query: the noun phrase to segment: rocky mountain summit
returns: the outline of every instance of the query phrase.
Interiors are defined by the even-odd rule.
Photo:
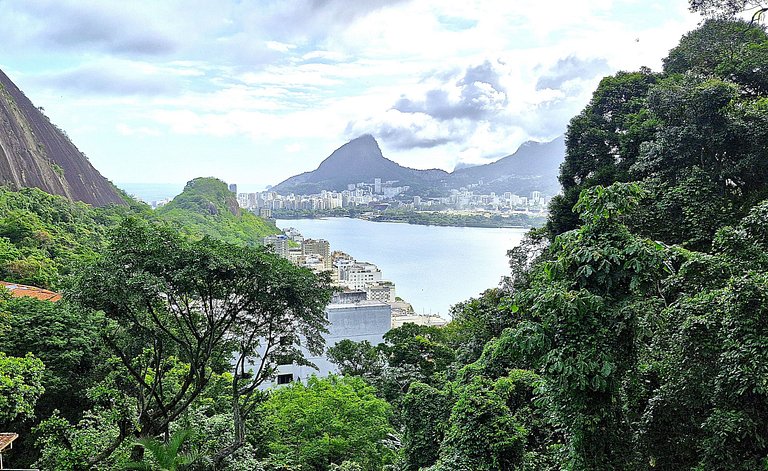
[[[404,167],[384,157],[378,144],[374,137],[366,134],[346,143],[321,162],[317,169],[294,176],[276,185],[273,190],[279,193],[314,194],[323,190],[338,191],[346,189],[348,184],[363,182],[372,183],[377,177],[384,181],[396,181],[398,186],[410,186],[415,194],[434,194],[464,187],[471,187],[483,193],[498,193],[509,192],[524,194],[533,191],[541,191],[546,194],[556,194],[559,190],[557,175],[565,154],[564,140],[562,136],[548,143],[530,142],[524,143],[516,152],[489,164],[458,168],[451,173],[438,169],[420,170]]]
[[[65,134],[44,115],[4,73],[0,70],[0,184],[13,189],[28,187],[36,187],[48,193],[64,196],[73,201],[80,201],[97,206],[103,206],[109,204],[124,204],[123,200],[114,186],[96,170]]]

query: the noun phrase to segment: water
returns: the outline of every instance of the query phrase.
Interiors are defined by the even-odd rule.
[[[167,199],[171,199],[183,191],[185,184],[181,183],[116,183],[116,185],[130,195],[138,197],[143,201],[149,203],[156,201]]]
[[[281,228],[293,227],[299,230],[305,238],[325,239],[330,242],[331,250],[339,250],[347,253],[359,260],[375,263],[382,272],[383,278],[394,282],[396,286],[396,295],[411,303],[418,313],[439,313],[447,318],[450,306],[478,295],[483,291],[497,286],[502,277],[510,274],[506,251],[519,244],[528,229],[447,227],[375,222],[346,218],[278,220],[277,225]]]

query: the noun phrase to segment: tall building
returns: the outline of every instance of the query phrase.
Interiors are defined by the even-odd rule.
[[[271,248],[273,252],[281,256],[281,257],[288,258],[289,254],[289,239],[286,235],[282,234],[278,235],[267,236],[263,240],[263,244],[266,246]]]
[[[390,303],[396,301],[395,286],[391,281],[377,281],[379,282],[368,283],[366,286],[366,291],[367,299],[386,303]]]
[[[332,268],[332,260],[330,246],[329,242],[327,240],[319,239],[318,240],[312,239],[304,239],[301,244],[303,255],[318,255],[322,257],[324,269],[329,270]]]
[[[237,184],[229,184],[229,186],[228,187],[230,192],[237,194]]]
[[[376,194],[380,194],[382,191],[381,179],[379,178],[375,178],[374,181],[374,193]]]
[[[339,265],[339,277],[340,283],[348,287],[353,290],[366,290],[366,283],[374,283],[382,280],[382,273],[375,264],[364,262],[356,262],[348,264]]]
[[[328,332],[325,336],[326,347],[330,347],[343,340],[347,339],[357,342],[365,340],[374,345],[382,344],[384,334],[391,329],[392,319],[391,308],[388,304],[372,301],[360,301],[355,303],[337,304],[329,304],[325,310],[328,321]],[[287,364],[278,366],[274,382],[270,384],[264,384],[265,388],[275,385],[285,384],[295,381],[304,381],[312,375],[321,376],[326,376],[331,373],[338,373],[338,368],[329,361],[325,352],[318,356],[310,354],[305,348],[301,347],[305,357],[308,361],[317,366],[317,369],[305,365]]]

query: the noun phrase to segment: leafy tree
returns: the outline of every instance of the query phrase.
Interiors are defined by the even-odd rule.
[[[49,416],[55,408],[61,410],[66,418],[78,420],[90,402],[85,392],[105,375],[101,371],[103,364],[109,356],[100,340],[99,329],[101,319],[88,311],[78,310],[63,301],[54,303],[29,297],[8,299],[2,307],[10,312],[9,323],[12,335],[0,336],[0,350],[10,355],[21,356],[32,353],[46,365],[42,382],[46,390],[37,403],[37,416]]]
[[[393,459],[394,453],[384,443],[394,431],[389,424],[390,405],[375,396],[373,388],[359,378],[332,376],[326,378],[309,377],[306,385],[298,382],[274,390],[264,405],[267,414],[266,420],[271,428],[269,444],[270,459],[287,460],[301,465],[302,469],[319,470],[329,469],[332,464],[341,465],[346,461],[354,461],[364,470],[377,470]]]
[[[170,229],[128,218],[113,232],[107,252],[77,278],[72,295],[81,306],[104,311],[107,322],[102,334],[103,340],[119,360],[125,376],[116,381],[117,388],[133,400],[135,429],[123,425],[112,445],[93,458],[95,462],[106,456],[131,434],[139,438],[167,434],[170,423],[178,419],[203,392],[214,373],[232,369],[231,403],[235,433],[233,441],[214,457],[215,462],[223,460],[245,443],[245,421],[256,405],[257,387],[274,373],[278,361],[287,358],[300,362],[304,361],[299,348],[300,338],[311,352],[320,352],[325,321],[324,308],[331,294],[326,280],[319,279],[313,274],[261,249],[249,249],[207,239],[189,241]],[[134,461],[141,461],[141,449],[135,452]]]
[[[44,391],[42,378],[44,369],[42,361],[29,354],[23,357],[11,357],[0,351],[0,422],[7,422],[17,418],[26,419],[33,417],[35,403]]]
[[[403,449],[405,457],[405,470],[415,471],[434,464],[439,456],[441,444],[448,426],[453,402],[450,391],[439,390],[428,385],[416,382],[412,383],[407,393],[403,399]]]
[[[768,293],[768,261],[765,256],[768,245],[765,229],[768,225],[768,202],[763,202],[752,210],[738,226],[722,228],[716,236],[714,256],[684,252],[680,253],[681,263],[673,282],[681,291],[679,299],[662,312],[661,320],[670,327],[656,336],[653,350],[665,352],[652,363],[659,376],[660,386],[654,390],[643,416],[642,439],[651,458],[658,466],[686,469],[759,469],[768,459],[768,430],[764,427],[768,416],[768,396],[765,346],[768,341],[765,306]]]
[[[659,77],[646,68],[638,72],[620,72],[601,81],[588,106],[570,122],[566,136],[566,155],[559,178],[563,188],[563,194],[553,198],[550,208],[551,215],[547,224],[550,234],[560,234],[579,225],[578,215],[572,210],[582,189],[597,185],[607,186],[616,181],[630,181],[629,171],[636,159],[640,144],[647,139],[655,129],[654,119],[645,112],[648,91],[657,81]]]
[[[344,339],[327,349],[327,358],[338,367],[341,374],[345,376],[360,376],[364,378],[371,379],[380,376],[384,367],[385,360],[380,350],[366,341],[356,342],[348,339]]]
[[[473,362],[479,358],[486,343],[500,335],[505,328],[511,326],[513,322],[513,314],[509,309],[509,293],[499,288],[493,288],[482,293],[480,297],[458,303],[451,308],[451,322],[446,328],[450,338],[449,342],[456,353],[457,360],[462,364],[467,364]]]
[[[548,228],[553,236],[579,226],[573,207],[581,190],[597,185],[606,186],[614,182],[641,182],[648,195],[628,227],[650,238],[699,250],[707,250],[718,226],[736,223],[754,204],[768,197],[768,166],[764,158],[764,145],[768,120],[764,79],[766,35],[762,28],[738,21],[712,20],[686,36],[665,60],[665,74],[623,73],[604,79],[587,108],[570,122],[566,140],[567,154],[560,176],[565,194],[553,200]]]
[[[753,13],[753,21],[762,19],[766,11],[768,11],[768,7],[764,1],[758,0],[689,0],[690,8],[692,11],[697,12],[707,16],[717,16],[732,17],[742,12],[749,11]]]

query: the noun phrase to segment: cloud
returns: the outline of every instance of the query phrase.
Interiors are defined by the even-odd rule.
[[[49,48],[78,50],[84,48],[117,54],[140,55],[163,55],[174,51],[177,45],[174,40],[155,27],[155,19],[145,14],[140,13],[138,8],[131,8],[132,2],[108,3],[95,1],[41,0],[9,0],[1,10],[5,18],[14,18],[9,28],[14,30],[17,41],[26,40],[29,45],[45,46]]]
[[[301,36],[308,38],[317,39],[332,35],[359,19],[379,10],[391,7],[399,3],[403,3],[410,0],[357,0],[353,2],[346,0],[289,0],[275,3],[276,8],[265,12],[260,8],[261,14],[252,18],[258,21],[261,27],[269,32],[270,36],[285,39]]]
[[[428,87],[419,94],[403,95],[394,104],[391,109],[377,116],[349,123],[346,130],[348,136],[369,132],[394,149],[432,148],[451,143],[460,144],[470,138],[480,123],[493,122],[506,114],[509,103],[507,88],[503,83],[502,74],[491,61],[486,60],[477,65],[471,65],[459,70],[458,75],[455,68],[435,71],[423,81]]]
[[[119,61],[108,61],[97,65],[89,65],[59,72],[41,74],[30,78],[30,81],[45,87],[85,95],[128,96],[148,96],[171,95],[176,94],[179,87],[176,79],[163,71],[140,67],[138,64],[126,63]]]
[[[473,120],[486,118],[504,109],[508,102],[506,90],[500,83],[499,73],[494,69],[490,62],[485,61],[482,65],[467,68],[463,77],[452,86],[429,90],[422,99],[411,99],[403,96],[392,108],[405,113],[424,113],[440,121],[465,118]]]
[[[451,122],[439,121],[427,114],[418,112],[406,113],[392,109],[385,112],[382,116],[371,118],[358,122],[350,122],[347,126],[345,134],[350,138],[367,133],[386,143],[388,147],[398,150],[418,148],[432,148],[454,142],[458,142],[466,138],[464,128],[456,121]]]
[[[588,80],[603,76],[612,70],[607,61],[602,58],[583,59],[572,55],[565,58],[559,59],[556,64],[549,69],[546,73],[539,78],[536,84],[536,90],[550,89],[555,90],[560,89],[575,80]]]

